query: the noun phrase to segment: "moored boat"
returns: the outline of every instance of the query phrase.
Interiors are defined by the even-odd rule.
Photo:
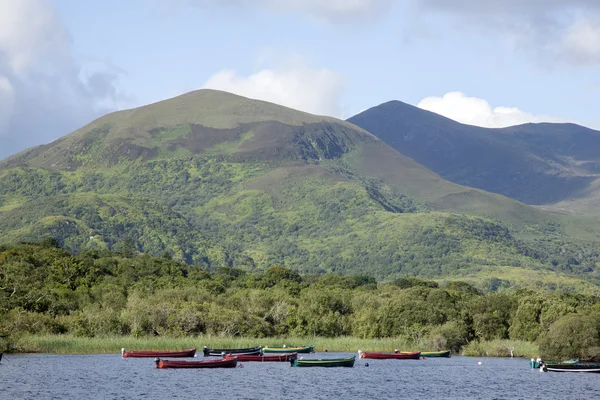
[[[158,358],[154,360],[156,367],[161,369],[166,368],[235,368],[237,365],[238,359],[234,357],[230,358],[226,358],[215,360],[188,361],[176,360],[162,360]]]
[[[267,346],[262,348],[262,353],[299,353],[314,353],[314,345],[309,346],[287,347],[269,347]]]
[[[600,373],[600,363],[567,363],[547,364],[542,361],[539,368],[545,372],[569,372],[592,373]]]
[[[420,359],[421,353],[419,352],[396,352],[392,353],[372,352],[364,352],[360,350],[358,352],[360,358],[375,359],[413,359],[417,360]]]
[[[353,367],[355,360],[355,356],[345,358],[341,358],[333,359],[335,358],[325,359],[307,359],[299,358],[291,361],[291,366],[296,367]]]
[[[146,358],[167,357],[178,358],[191,357],[195,357],[196,352],[196,348],[189,349],[178,351],[179,350],[173,351],[168,350],[162,351],[138,350],[127,351],[122,347],[121,352],[123,358]]]
[[[421,357],[442,357],[447,358],[451,357],[451,353],[450,350],[446,350],[448,351],[434,351],[428,352],[430,351],[425,352],[421,352]]]
[[[230,354],[259,355],[261,352],[261,348],[260,346],[248,348],[226,349],[212,349],[204,345],[203,350],[204,356],[221,356],[224,354]]]
[[[573,358],[568,360],[560,361],[550,361],[544,362],[544,364],[549,365],[556,365],[571,364],[575,364],[579,363],[579,358]],[[542,363],[541,357],[534,360],[534,359],[532,358],[529,363],[529,366],[534,369],[539,369]]]
[[[232,358],[237,357],[239,362],[288,362],[297,359],[297,353],[289,353],[287,354],[260,355],[231,354],[227,354],[225,358]]]
[[[2,359],[3,354],[1,351],[0,354],[0,362]]]

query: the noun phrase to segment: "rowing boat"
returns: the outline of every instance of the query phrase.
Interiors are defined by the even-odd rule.
[[[314,353],[314,345],[309,346],[287,347],[262,347],[262,353]]]
[[[203,350],[204,356],[221,356],[224,354],[230,354],[259,355],[261,352],[261,348],[260,346],[249,348],[225,349],[212,349],[204,345]]]
[[[161,369],[168,368],[235,368],[237,365],[238,359],[234,357],[232,358],[227,358],[215,360],[188,361],[174,360],[162,360],[158,358],[154,360],[156,367]]]
[[[571,364],[565,363],[551,364],[547,364],[542,361],[539,368],[545,372],[565,372],[596,373],[600,373],[600,363],[575,363]]]
[[[290,354],[267,355],[250,355],[240,354],[242,355],[234,354],[229,354],[224,357],[226,358],[232,358],[237,357],[239,362],[288,362],[293,360],[297,358],[297,353],[288,353]]]
[[[529,366],[534,369],[539,369],[542,364],[549,365],[553,365],[574,364],[578,364],[579,362],[579,358],[574,358],[562,361],[548,361],[542,362],[541,358],[534,359],[532,358],[529,363]]]
[[[195,357],[196,348],[178,351],[171,351],[167,350],[163,351],[137,350],[133,350],[127,351],[122,347],[121,352],[123,358],[146,358],[167,357],[178,358],[191,357]]]
[[[291,361],[291,366],[296,367],[353,367],[355,360],[355,356],[344,358],[332,359],[334,358],[326,359],[303,359],[301,358]]]
[[[372,352],[362,352],[360,349],[358,352],[360,358],[377,359],[412,359],[419,360],[421,353],[419,352],[396,352],[392,353]]]

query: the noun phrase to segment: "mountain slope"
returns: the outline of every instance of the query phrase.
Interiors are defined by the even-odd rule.
[[[278,263],[305,272],[369,273],[380,278],[414,275],[433,277],[468,276],[491,266],[551,270],[595,281],[595,255],[569,243],[555,244],[570,232],[554,216],[501,196],[450,183],[411,159],[401,155],[369,133],[349,123],[332,118],[316,116],[268,103],[210,90],[202,90],[133,110],[112,113],[50,144],[30,149],[0,162],[0,241],[30,241],[53,235],[68,248],[75,251],[132,246],[139,251],[160,255],[166,252],[178,259],[213,269],[224,265],[259,270]],[[529,235],[552,245],[544,246],[522,241]],[[598,232],[590,231],[591,240]]]
[[[548,205],[575,198],[587,196],[586,189],[600,177],[600,132],[572,124],[529,124],[499,129],[490,129],[461,124],[431,112],[397,101],[393,101],[371,108],[347,120],[369,131],[401,153],[412,158],[452,182],[501,194],[532,205]]]
[[[111,165],[118,164],[121,159],[134,160],[139,159],[148,160],[163,156],[182,156],[198,154],[232,154],[268,159],[274,156],[302,159],[319,156],[317,147],[327,139],[327,132],[322,127],[330,121],[335,121],[335,127],[340,135],[339,139],[352,141],[353,137],[342,137],[346,134],[356,137],[356,127],[348,129],[351,125],[333,118],[316,116],[262,101],[248,99],[223,92],[211,90],[199,90],[165,101],[134,109],[109,114],[50,144],[30,149],[9,158],[0,165],[17,165],[22,162],[39,167],[48,167],[65,170],[74,170],[83,166]],[[350,144],[333,142],[326,143],[332,147],[320,149],[326,152],[337,151],[336,145],[342,146]],[[361,140],[370,140],[372,136],[361,130]],[[296,154],[287,154],[288,150]],[[227,147],[219,148],[226,143]]]

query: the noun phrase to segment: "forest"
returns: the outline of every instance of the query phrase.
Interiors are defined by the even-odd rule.
[[[196,156],[189,159],[162,159],[82,173],[71,173],[26,167],[0,172],[0,243],[34,242],[49,237],[56,238],[62,246],[75,254],[87,250],[119,250],[128,242],[134,251],[156,256],[169,252],[173,259],[213,271],[220,266],[263,271],[270,265],[284,265],[303,274],[369,274],[380,280],[391,280],[403,276],[418,276],[434,279],[478,274],[492,265],[504,270],[503,278],[511,286],[531,286],[592,294],[597,289],[600,254],[594,242],[569,242],[563,227],[549,222],[526,230],[537,234],[525,239],[494,219],[432,211],[417,201],[395,192],[379,180],[354,176],[352,170],[330,162],[332,169],[341,176],[354,177],[355,181],[334,180],[320,176],[304,176],[274,183],[271,174],[283,173],[267,163],[223,161],[223,157]],[[546,279],[523,280],[518,274],[507,272],[508,267],[546,272]]]
[[[133,247],[124,245],[118,251],[86,250],[74,255],[61,247],[55,239],[42,242],[0,246],[0,347],[9,348],[16,339],[28,335],[71,335],[76,337],[99,338],[109,335],[140,337],[192,337],[204,334],[265,338],[277,336],[314,337],[401,338],[407,342],[460,352],[465,346],[500,339],[519,340],[538,344],[543,357],[550,359],[578,357],[584,360],[600,360],[600,306],[598,297],[557,291],[502,288],[491,284],[486,291],[460,281],[429,281],[407,276],[383,283],[368,275],[344,276],[334,274],[302,275],[283,265],[273,265],[263,272],[253,272],[223,266],[211,271],[175,260],[166,252],[161,258],[138,254]]]

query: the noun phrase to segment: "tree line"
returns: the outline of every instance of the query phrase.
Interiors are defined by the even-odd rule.
[[[88,250],[75,255],[60,247],[54,239],[43,242],[0,246],[0,329],[1,345],[6,346],[12,338],[25,334],[69,334],[88,337],[115,335],[184,337],[205,334],[255,337],[260,338],[279,335],[375,338],[398,337],[434,348],[458,351],[470,342],[500,339],[514,339],[539,343],[543,356],[549,358],[600,359],[600,304],[597,297],[552,291],[515,290],[507,292],[485,292],[464,282],[454,281],[443,284],[411,277],[400,278],[390,282],[378,282],[369,275],[344,276],[333,274],[303,275],[277,264],[260,273],[225,266],[210,271],[175,260],[167,253],[162,257],[140,255],[125,247],[115,253],[105,250]]]

